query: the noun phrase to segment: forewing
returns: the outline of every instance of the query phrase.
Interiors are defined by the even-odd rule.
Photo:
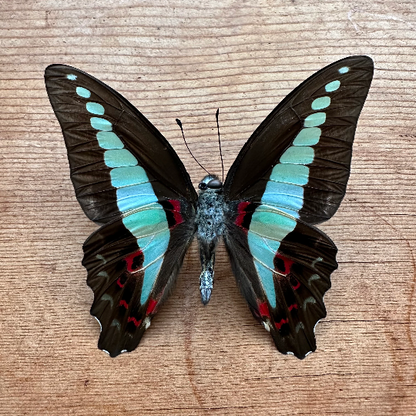
[[[353,56],[331,64],[312,76],[299,86],[282,101],[256,130],[241,151],[228,173],[224,187],[225,194],[229,200],[247,200],[271,204],[310,224],[316,224],[331,218],[338,208],[344,196],[349,175],[353,141],[359,115],[364,104],[373,75],[373,61],[367,56]]]
[[[50,101],[61,126],[67,147],[72,179],[78,201],[86,214],[92,220],[101,224],[120,216],[120,212],[130,208],[129,203],[123,204],[123,200],[128,201],[131,194],[147,194],[147,190],[141,191],[140,187],[147,188],[150,182],[153,191],[158,199],[176,199],[181,198],[195,203],[197,196],[189,177],[181,161],[165,138],[137,109],[118,93],[97,79],[73,67],[62,65],[50,65],[45,72],[45,82]]]
[[[104,225],[85,242],[83,264],[88,272],[88,283],[94,293],[94,302],[90,311],[100,322],[102,329],[98,346],[113,356],[136,347],[158,308],[166,297],[179,271],[185,252],[193,237],[195,229],[195,205],[197,196],[189,177],[177,155],[157,129],[124,98],[109,87],[87,74],[74,68],[62,65],[53,65],[46,69],[45,80],[49,97],[56,115],[61,125],[67,147],[72,179],[78,200],[85,213],[91,220]]]

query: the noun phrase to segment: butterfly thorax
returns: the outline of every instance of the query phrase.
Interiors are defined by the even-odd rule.
[[[216,246],[224,231],[224,208],[223,187],[222,183],[216,176],[208,175],[200,182],[199,187],[200,191],[198,199],[196,216],[197,232],[202,270],[200,277],[200,288],[202,301],[205,305],[209,301],[213,287],[214,274],[215,252]]]

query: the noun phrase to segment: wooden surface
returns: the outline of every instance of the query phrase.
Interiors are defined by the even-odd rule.
[[[193,2],[189,0],[115,1],[81,0],[14,1],[0,0],[0,302],[0,415],[416,415],[416,302],[415,298],[416,202],[416,93],[416,5],[413,0],[345,1],[282,0]],[[321,228],[338,244],[340,269],[332,275],[333,286],[325,298],[329,316],[316,327],[318,350],[302,361],[277,352],[268,333],[253,319],[236,286],[223,245],[218,252],[214,295],[207,308],[201,305],[198,290],[199,261],[195,244],[189,251],[175,289],[135,352],[112,359],[96,348],[99,328],[89,311],[93,295],[85,283],[86,272],[81,265],[82,243],[96,227],[84,215],[74,196],[61,132],[47,98],[42,75],[47,64],[68,63],[91,73],[121,92],[155,124],[175,148],[196,183],[204,174],[185,150],[175,118],[182,120],[191,147],[197,158],[211,171],[221,172],[216,144],[215,111],[218,107],[227,170],[250,134],[283,97],[315,71],[336,60],[352,54],[369,54],[375,61],[375,78],[356,133],[351,176],[347,194],[336,216]]]

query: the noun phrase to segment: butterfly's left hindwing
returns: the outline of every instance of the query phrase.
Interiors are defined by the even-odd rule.
[[[336,255],[337,250],[333,242],[313,225],[325,221],[334,215],[344,196],[349,175],[353,141],[358,119],[372,80],[373,64],[370,58],[364,56],[348,57],[332,64],[313,75],[286,97],[256,130],[241,151],[230,170],[224,185],[225,197],[228,201],[227,230],[224,237],[236,278],[253,314],[271,333],[278,349],[284,353],[292,353],[301,359],[316,348],[314,329],[317,321],[326,315],[323,297],[330,286],[330,275],[337,268]]]
[[[88,272],[88,283],[94,292],[94,302],[90,312],[100,321],[102,328],[99,346],[114,356],[123,351],[130,351],[137,346],[144,331],[150,324],[151,319],[169,291],[181,266],[184,254],[193,237],[195,230],[194,221],[197,196],[185,168],[168,142],[144,116],[119,94],[106,85],[87,74],[74,68],[62,65],[52,65],[45,70],[45,82],[52,106],[61,125],[67,148],[72,180],[78,201],[86,214],[91,220],[104,225],[87,240],[84,246],[84,264]]]

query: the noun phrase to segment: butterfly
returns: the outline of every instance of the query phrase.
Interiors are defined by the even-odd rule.
[[[85,242],[83,263],[88,273],[87,282],[95,294],[91,312],[101,325],[98,347],[113,357],[136,348],[153,317],[169,294],[181,267],[185,253],[195,235],[198,241],[201,264],[200,287],[202,303],[207,304],[213,291],[215,251],[219,239],[223,237],[237,283],[253,315],[270,333],[278,350],[285,354],[292,354],[301,359],[316,349],[314,326],[327,315],[323,298],[330,285],[330,275],[337,268],[335,243],[315,226],[331,218],[337,210],[345,194],[350,171],[353,141],[359,115],[369,90],[373,74],[373,61],[367,56],[352,56],[333,63],[311,76],[288,95],[264,120],[242,148],[223,183],[217,176],[209,174],[202,179],[197,193],[183,164],[166,139],[134,106],[116,91],[87,73],[66,65],[50,65],[45,72],[45,83],[51,104],[62,129],[68,153],[71,176],[77,198],[87,217],[101,226]]]

